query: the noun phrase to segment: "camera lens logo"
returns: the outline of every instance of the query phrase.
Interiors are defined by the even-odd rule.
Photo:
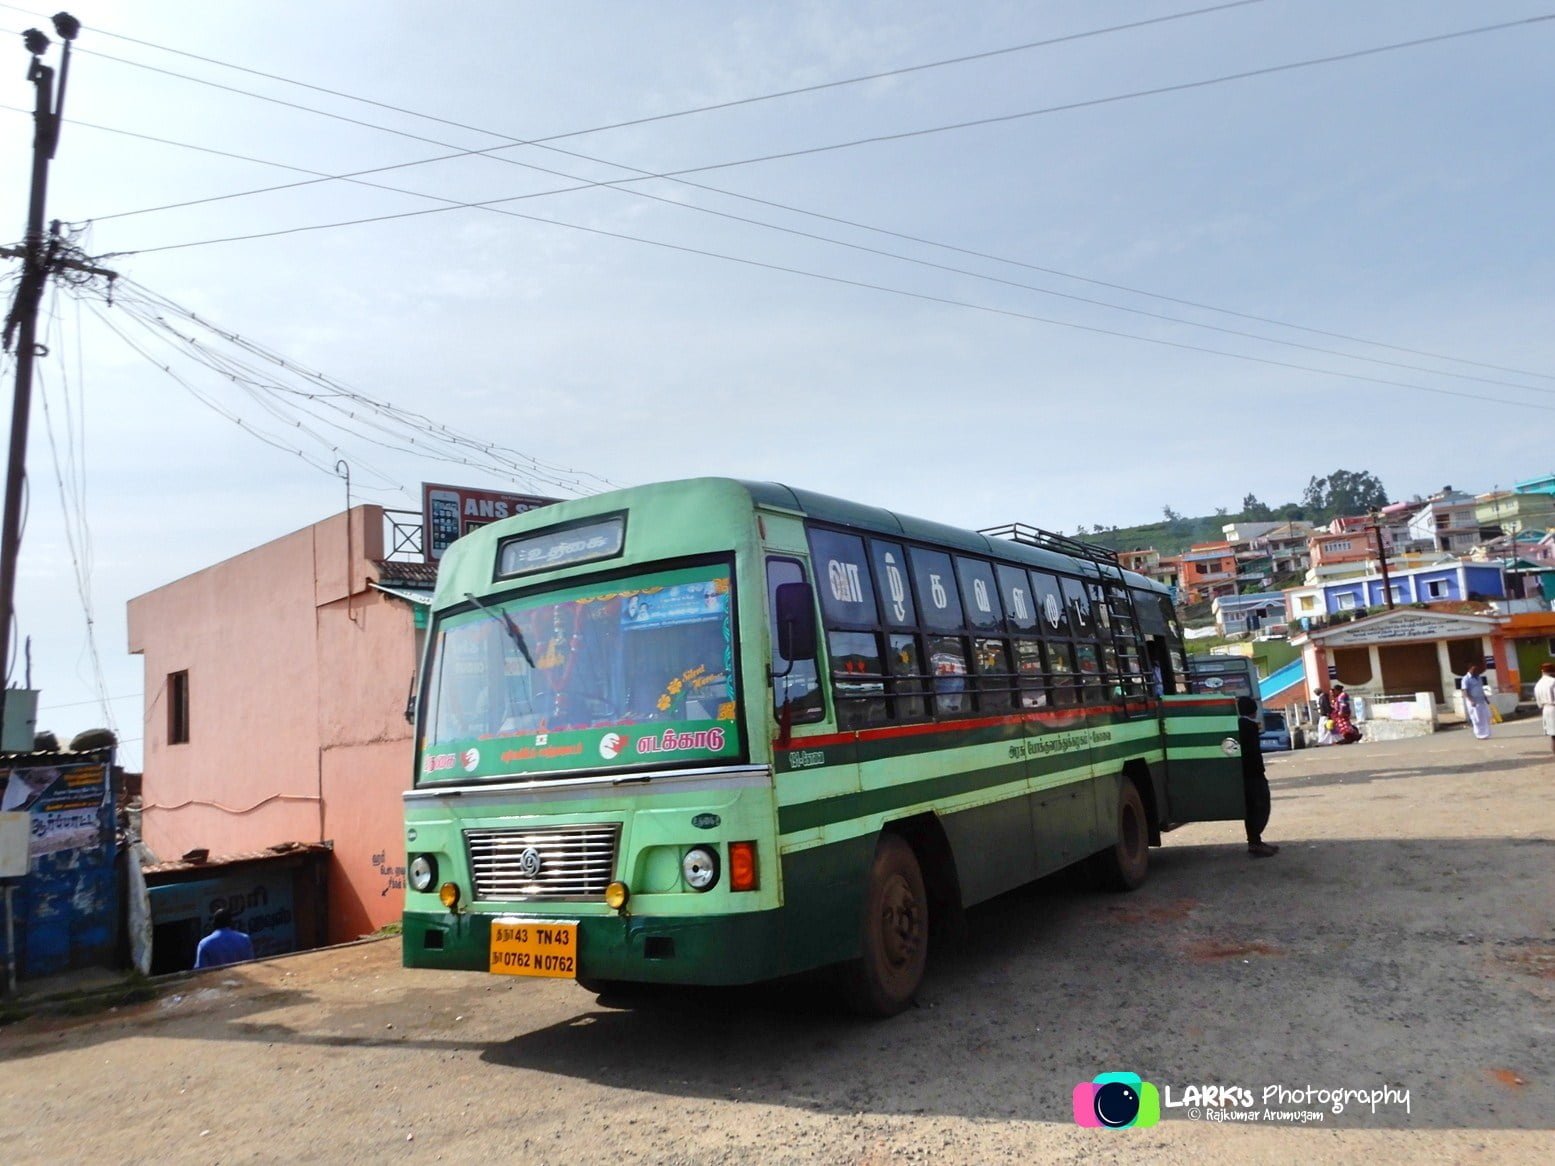
[[[1079,1126],[1093,1128],[1153,1127],[1159,1120],[1159,1094],[1155,1085],[1143,1081],[1137,1074],[1122,1072],[1101,1073],[1091,1081],[1078,1084],[1073,1089],[1074,1120]]]

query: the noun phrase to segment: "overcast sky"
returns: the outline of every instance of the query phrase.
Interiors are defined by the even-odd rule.
[[[957,524],[1126,525],[1162,515],[1297,498],[1311,474],[1370,469],[1397,498],[1444,486],[1483,490],[1555,469],[1551,95],[1552,21],[1173,91],[1127,96],[1545,15],[1555,0],[1424,3],[1261,0],[1165,21],[1214,0],[981,3],[186,3],[70,3],[84,25],[73,61],[48,216],[90,226],[78,243],[141,287],[356,390],[548,463],[624,484],[707,474],[778,480]],[[127,764],[139,765],[141,661],[125,652],[127,599],[340,510],[344,483],[314,465],[351,460],[357,500],[416,506],[421,480],[560,489],[544,481],[452,468],[338,434],[339,453],[312,443],[294,412],[159,348],[128,306],[62,295],[53,306],[29,453],[31,503],[18,591],[19,633],[30,637],[45,726],[63,735],[102,722],[67,532],[89,558],[97,644]],[[0,237],[19,241],[25,225],[31,118],[0,110]],[[0,4],[0,105],[32,108],[20,30],[47,19]],[[463,152],[462,157],[364,176],[397,192],[337,180],[151,212],[164,206]],[[68,497],[83,499],[84,525],[63,512],[45,420],[52,421]],[[696,169],[682,177],[554,193],[562,188]],[[742,100],[883,73],[894,75],[756,102]],[[187,388],[130,347],[128,337],[187,382]],[[447,205],[516,197],[488,211]]]

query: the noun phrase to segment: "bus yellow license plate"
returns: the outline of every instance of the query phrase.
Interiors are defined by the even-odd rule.
[[[576,973],[577,923],[569,921],[493,920],[490,933],[489,968],[491,973],[514,975],[565,978],[574,978]]]

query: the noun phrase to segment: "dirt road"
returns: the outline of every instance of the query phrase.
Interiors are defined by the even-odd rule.
[[[1522,1160],[1545,1156],[1555,1121],[1555,767],[1536,723],[1518,722],[1480,743],[1461,730],[1413,741],[1303,751],[1273,758],[1275,859],[1249,861],[1232,824],[1184,828],[1153,854],[1151,882],[1131,896],[1109,896],[1046,881],[973,911],[965,944],[935,956],[919,1007],[890,1022],[863,1023],[836,1013],[822,984],[674,994],[624,1009],[605,1007],[573,984],[402,970],[395,941],[318,952],[206,975],[159,1001],[78,1022],[30,1020],[0,1031],[0,1087],[10,1099],[0,1132],[5,1162],[479,1161],[608,1162],[1168,1161]],[[1159,1086],[1168,1105],[1153,1129],[1082,1130],[1071,1121],[1072,1087],[1103,1070],[1131,1070]],[[1322,1116],[1246,1125],[1188,1091],[1194,1085],[1245,1088],[1262,1110]],[[1330,1108],[1266,1089],[1407,1089],[1408,1100]]]

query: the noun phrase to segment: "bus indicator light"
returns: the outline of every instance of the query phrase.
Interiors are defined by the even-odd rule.
[[[607,906],[618,911],[624,907],[629,899],[630,893],[628,886],[624,882],[616,881],[611,883],[606,887],[603,898]]]
[[[740,841],[729,843],[730,888],[734,891],[752,891],[757,889],[759,884],[755,841]]]

